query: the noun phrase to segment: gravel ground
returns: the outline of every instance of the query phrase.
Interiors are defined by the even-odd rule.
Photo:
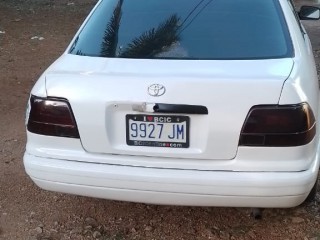
[[[31,88],[37,78],[46,67],[63,52],[82,21],[96,1],[90,0],[73,1],[57,0],[44,0],[8,1],[0,0],[0,157],[0,239],[10,240],[23,239],[116,239],[276,239],[320,239],[320,195],[313,203],[290,209],[268,209],[264,211],[263,219],[258,221],[250,218],[250,210],[241,208],[208,208],[159,206],[112,201],[67,195],[44,191],[35,186],[25,174],[22,163],[22,157],[25,145],[24,118],[26,102]],[[320,56],[319,31],[319,23],[307,23],[307,27],[315,47],[316,58],[318,65]]]

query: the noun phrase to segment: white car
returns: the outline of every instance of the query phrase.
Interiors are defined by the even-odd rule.
[[[300,23],[300,19],[320,19],[320,8],[304,6],[297,14],[291,1],[280,0],[100,0],[80,29],[63,55],[44,72],[32,90],[28,104],[26,121],[27,131],[27,141],[24,163],[26,172],[39,187],[48,190],[108,199],[156,204],[203,206],[266,207],[294,207],[315,196],[319,164],[319,87],[313,54],[308,36]]]

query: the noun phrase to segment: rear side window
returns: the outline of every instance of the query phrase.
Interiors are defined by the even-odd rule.
[[[73,44],[70,50],[71,54],[90,56],[114,58],[172,59],[261,59],[293,57],[293,49],[287,27],[278,0],[102,0],[97,8]]]

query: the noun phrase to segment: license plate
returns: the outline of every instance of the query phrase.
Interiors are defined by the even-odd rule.
[[[189,123],[190,121],[188,116],[147,115],[126,115],[126,141],[128,145],[133,146],[161,147],[170,148],[189,148]]]

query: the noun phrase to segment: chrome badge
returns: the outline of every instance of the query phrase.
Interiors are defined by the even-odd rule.
[[[164,95],[166,91],[166,89],[163,85],[159,84],[153,84],[148,87],[148,91],[149,95],[156,97],[158,97]]]

